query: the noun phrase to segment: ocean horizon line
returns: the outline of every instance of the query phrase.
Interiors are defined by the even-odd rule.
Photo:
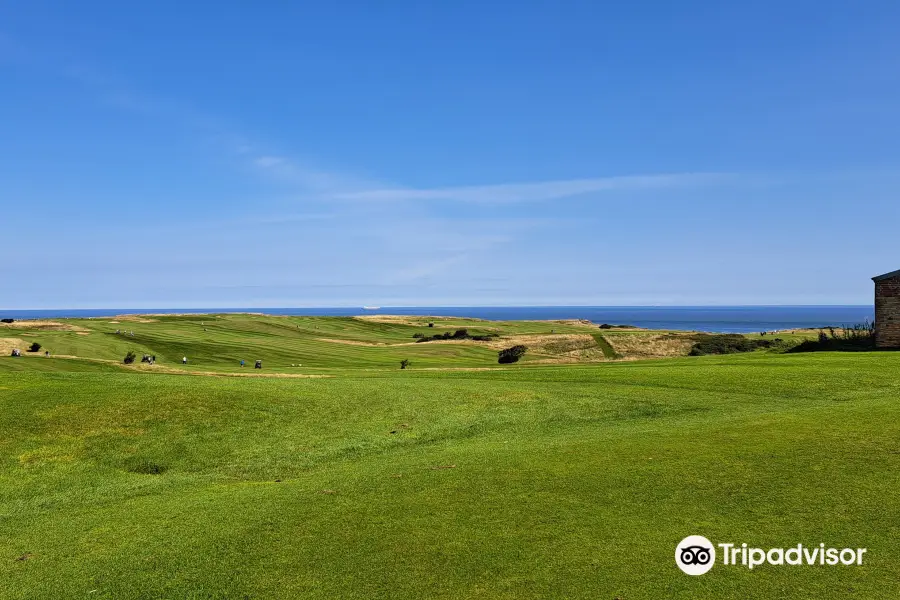
[[[612,306],[555,306],[420,306],[281,307],[219,307],[173,308],[39,309],[0,310],[0,317],[13,319],[112,318],[129,315],[218,315],[253,314],[278,317],[348,317],[390,315],[417,317],[476,319],[492,321],[544,321],[581,320],[601,324],[630,325],[647,329],[700,331],[730,333],[744,333],[847,326],[874,320],[873,305],[728,305]]]
[[[172,307],[96,307],[0,308],[0,312],[93,311],[135,311],[134,315],[151,311],[183,311],[187,312],[212,311],[231,313],[254,312],[269,310],[345,310],[356,309],[370,311],[382,311],[388,309],[464,309],[468,308],[513,309],[591,308],[612,309],[706,309],[729,308],[858,308],[873,307],[871,302],[858,304],[446,304],[424,305],[321,305],[299,306],[213,306],[191,307],[176,306]],[[118,312],[116,314],[130,314]]]

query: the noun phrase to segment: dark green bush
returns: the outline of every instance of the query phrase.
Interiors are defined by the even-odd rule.
[[[410,361],[407,359],[405,359],[401,361],[400,366],[401,364],[401,369],[405,369],[410,365]]]
[[[875,327],[874,323],[867,321],[861,324],[842,327],[840,333],[833,327],[825,328],[829,331],[820,330],[816,340],[807,340],[791,348],[788,352],[839,351],[869,351],[875,349]]]
[[[421,334],[413,334],[417,342],[424,342],[444,340],[456,340],[469,339],[477,341],[488,341],[498,336],[498,334],[494,333],[471,335],[468,333],[467,329],[459,329],[452,333],[448,332],[440,334],[435,334],[431,336],[425,336]]]
[[[739,334],[701,334],[697,338],[689,354],[693,356],[716,354],[726,354],[747,352],[751,352],[760,348],[770,348],[775,344],[775,340],[759,340],[751,339]]]
[[[523,345],[518,345],[502,350],[498,354],[498,363],[503,364],[515,363],[526,353],[527,347]]]
[[[420,342],[424,342],[440,340],[444,340],[451,339],[452,335],[448,332],[441,334],[435,334],[431,336],[423,336],[417,339],[417,343]]]
[[[476,341],[489,341],[499,336],[495,333],[487,333],[489,334],[477,335],[470,335],[469,338]]]
[[[34,342],[29,346],[28,351],[31,352],[36,352],[40,351],[42,345],[37,342]]]
[[[131,364],[135,361],[136,357],[135,353],[133,351],[129,351],[124,358],[123,361],[126,364]]]
[[[14,319],[10,318],[2,318],[4,319],[0,319],[0,322],[9,324],[14,322]]]

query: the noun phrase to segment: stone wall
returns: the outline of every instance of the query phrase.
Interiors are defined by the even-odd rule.
[[[875,282],[875,312],[876,334],[876,346],[882,348],[900,348],[900,275],[891,278]]]

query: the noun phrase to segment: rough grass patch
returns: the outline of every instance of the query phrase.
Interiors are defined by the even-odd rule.
[[[674,334],[641,332],[633,333],[612,333],[604,336],[619,358],[630,359],[661,358],[687,355],[695,341],[693,336],[688,334]]]
[[[124,467],[126,471],[133,473],[147,475],[160,475],[164,473],[169,469],[167,465],[148,459],[140,457],[132,457],[126,461]]]

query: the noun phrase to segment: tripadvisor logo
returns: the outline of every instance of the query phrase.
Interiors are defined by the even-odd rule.
[[[826,548],[824,543],[809,547],[801,544],[788,548],[772,548],[767,550],[760,548],[750,547],[746,544],[723,543],[715,544],[703,536],[691,535],[682,540],[676,547],[675,560],[678,567],[688,575],[701,575],[707,573],[716,562],[716,546],[721,552],[721,564],[728,566],[742,566],[751,570],[758,566],[765,564],[778,566],[785,565],[824,565],[829,566],[842,565],[846,566],[863,564],[863,555],[867,552],[867,548]]]
[[[682,540],[676,548],[675,557],[676,563],[681,570],[689,575],[702,575],[709,571],[714,565],[716,554],[714,545],[707,538],[697,535],[691,535]]]

